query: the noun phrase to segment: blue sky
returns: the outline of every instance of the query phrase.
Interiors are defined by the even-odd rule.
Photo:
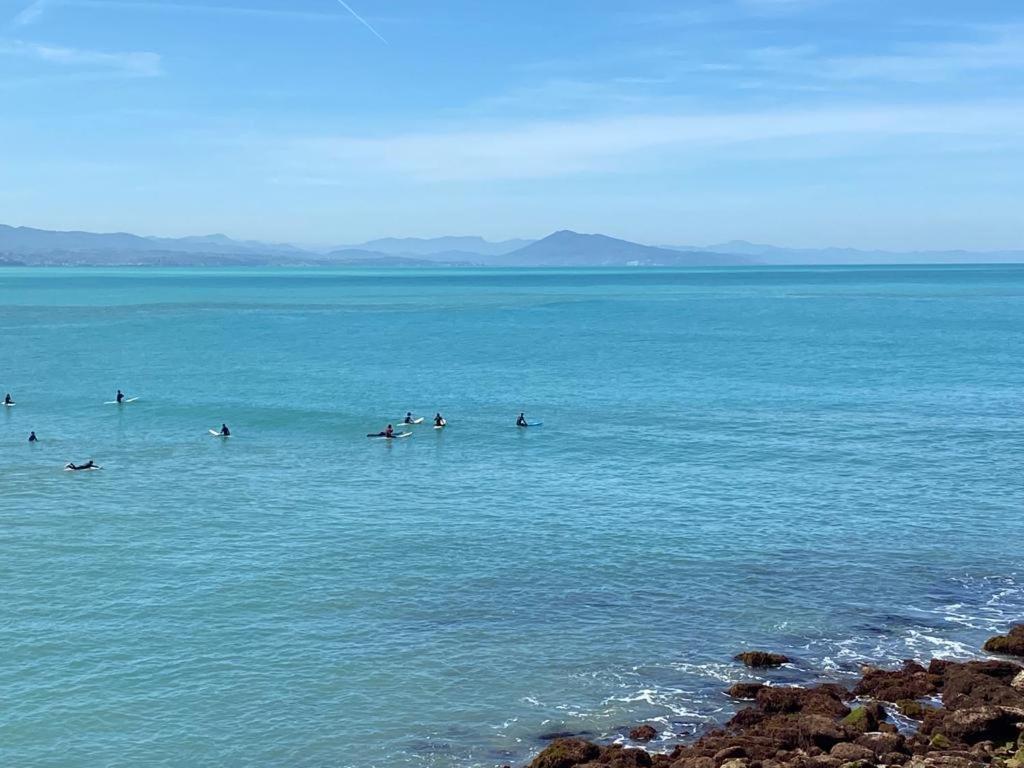
[[[650,243],[704,244],[737,238],[794,246],[845,245],[886,248],[1024,248],[1024,4],[1018,0],[562,0],[499,2],[476,0],[346,0],[365,25],[338,0],[0,0],[0,223],[174,236],[221,231],[233,236],[319,244],[357,242],[374,237],[480,234],[493,239],[541,235],[562,228],[601,232]]]

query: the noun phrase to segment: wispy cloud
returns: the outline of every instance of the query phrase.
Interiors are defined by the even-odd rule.
[[[14,40],[0,40],[0,56],[18,57],[63,67],[117,73],[124,76],[139,77],[153,77],[161,74],[161,59],[158,54],[151,52],[107,52],[57,46]]]
[[[31,24],[40,18],[49,4],[50,0],[32,0],[13,18],[13,24],[17,26],[26,26]]]
[[[912,108],[878,107],[733,114],[671,115],[648,114],[625,117],[555,122],[528,122],[506,129],[414,133],[382,138],[337,137],[307,138],[290,142],[286,152],[297,170],[304,165],[321,173],[328,169],[390,174],[427,182],[553,178],[583,173],[629,169],[633,164],[656,157],[697,158],[710,150],[762,143],[828,141],[831,152],[842,152],[844,138],[860,152],[866,142],[883,143],[909,137],[990,137],[1019,142],[1024,136],[1024,104],[953,104]]]

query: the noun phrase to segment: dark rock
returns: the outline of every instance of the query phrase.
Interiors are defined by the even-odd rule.
[[[735,683],[728,689],[727,693],[731,698],[743,700],[751,700],[755,699],[759,691],[767,687],[767,686],[761,683]]]
[[[678,759],[671,763],[671,768],[716,768],[714,761],[711,757],[697,756],[696,758],[692,756]]]
[[[854,695],[869,697],[884,701],[898,701],[902,699],[918,699],[935,693],[938,687],[934,675],[929,675],[928,670],[915,662],[906,662],[901,670],[883,670],[873,669],[868,671],[854,689]]]
[[[653,763],[651,755],[642,749],[627,749],[620,745],[612,745],[602,750],[600,755],[595,762],[606,768],[651,768]]]
[[[1013,627],[1007,635],[993,637],[986,641],[983,647],[985,651],[992,653],[1024,657],[1024,625],[1018,625]]]
[[[715,764],[720,765],[726,761],[738,758],[744,758],[748,757],[746,749],[741,746],[737,745],[725,748],[717,752],[713,757]]]
[[[828,684],[806,689],[794,687],[767,687],[758,692],[756,699],[757,707],[766,714],[801,713],[828,715],[835,718],[844,717],[851,712],[844,702],[849,693],[840,686]]]
[[[912,699],[904,699],[896,702],[897,707],[902,714],[907,717],[916,720],[922,720],[928,708],[916,700]]]
[[[531,763],[531,768],[571,768],[596,759],[600,756],[601,750],[597,745],[574,738],[557,739],[541,752]]]
[[[842,742],[835,745],[830,751],[831,756],[844,762],[849,762],[862,760],[867,761],[873,761],[875,757],[874,751],[868,748],[852,743],[846,742]]]
[[[988,705],[979,707],[970,707],[953,710],[937,710],[928,714],[921,727],[922,733],[929,734],[942,735],[955,742],[971,744],[987,740],[999,743],[1016,740],[1019,733],[1017,723],[1024,720],[1024,709]]]
[[[953,665],[946,669],[943,676],[942,699],[945,706],[951,709],[982,706],[988,704],[1015,707],[1024,707],[1024,692],[1018,691],[1010,684],[1021,668],[1009,662],[993,661]]]
[[[727,724],[732,729],[743,730],[751,728],[764,720],[767,715],[755,707],[750,707],[738,711],[730,720]]]
[[[652,726],[648,724],[644,724],[633,729],[629,733],[629,737],[631,740],[643,742],[648,742],[654,739],[658,736],[658,731]]]
[[[790,662],[789,658],[782,654],[760,651],[749,651],[738,654],[734,658],[750,668],[763,668],[779,666]]]
[[[857,737],[854,743],[860,746],[870,749],[877,756],[899,752],[900,753],[906,752],[906,739],[901,735],[897,733],[896,734],[877,732],[863,734]]]
[[[877,730],[879,723],[877,713],[874,707],[866,706],[855,709],[842,719],[842,724],[852,730],[860,733],[864,733]]]
[[[879,757],[878,762],[883,765],[898,766],[902,766],[910,759],[908,755],[897,752],[892,753],[888,753]]]

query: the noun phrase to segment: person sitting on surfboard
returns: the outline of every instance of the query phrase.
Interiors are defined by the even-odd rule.
[[[518,417],[516,423],[516,427],[528,427],[529,425],[526,420],[524,413],[521,412]]]
[[[35,432],[31,431],[27,441],[31,443],[38,442],[38,439]]]
[[[121,390],[119,389],[118,388],[116,396],[116,400],[117,404],[121,404],[124,401],[125,397]]]
[[[231,434],[230,430],[229,429],[226,424],[222,424],[221,430],[220,431],[220,435],[225,436],[230,436]]]
[[[393,427],[390,423],[386,429],[384,433],[384,437],[389,438],[389,439],[394,437],[394,431]]]
[[[405,424],[413,424],[414,422],[413,416],[411,412],[407,412],[404,421]]]
[[[15,403],[14,402],[10,393],[6,393],[4,400],[4,405],[12,405]]]
[[[442,427],[446,426],[446,422],[440,413],[437,413],[434,420],[435,427]]]
[[[88,470],[93,469],[100,469],[91,458],[89,461],[82,465],[76,465],[73,463],[68,463],[65,468],[76,471]]]

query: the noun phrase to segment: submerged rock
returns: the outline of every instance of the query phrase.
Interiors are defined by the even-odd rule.
[[[655,739],[658,735],[658,731],[652,726],[648,724],[644,724],[632,729],[629,733],[629,738],[634,741],[647,742]]]
[[[764,668],[780,666],[790,662],[789,658],[782,654],[760,651],[748,651],[736,655],[734,659],[751,668]]]

